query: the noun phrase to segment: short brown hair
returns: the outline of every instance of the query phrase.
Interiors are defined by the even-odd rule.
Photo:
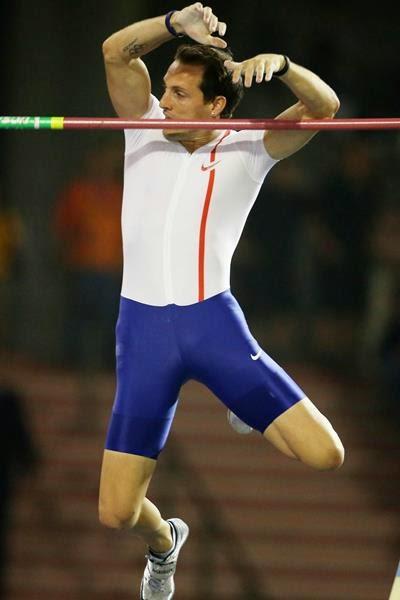
[[[243,96],[243,85],[241,80],[237,83],[233,83],[231,73],[224,65],[224,61],[233,59],[233,55],[229,49],[222,50],[210,46],[198,44],[185,44],[178,47],[174,60],[177,60],[183,64],[200,65],[204,67],[203,77],[200,87],[206,101],[211,101],[217,96],[224,96],[227,102],[225,107],[221,114],[222,118],[230,118],[239,104]]]

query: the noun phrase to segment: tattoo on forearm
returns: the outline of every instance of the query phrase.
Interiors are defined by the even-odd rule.
[[[136,57],[141,55],[146,46],[147,45],[138,43],[138,38],[136,38],[126,46],[123,49],[123,51],[128,53],[130,57]]]

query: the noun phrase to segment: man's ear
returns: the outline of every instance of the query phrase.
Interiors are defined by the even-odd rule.
[[[217,96],[212,102],[212,116],[215,117],[219,117],[223,111],[227,103],[226,97],[222,96]]]

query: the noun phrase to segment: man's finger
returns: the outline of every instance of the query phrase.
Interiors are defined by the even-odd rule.
[[[270,81],[272,78],[274,72],[272,66],[270,66],[265,69],[265,81]]]
[[[212,33],[216,32],[218,25],[218,20],[216,16],[214,15],[212,15],[209,24],[209,28],[211,32]]]
[[[239,66],[234,69],[232,77],[232,81],[235,83],[237,83],[239,82],[241,78],[242,72],[241,66]]]
[[[226,23],[222,22],[219,22],[218,25],[218,32],[220,36],[224,36],[226,32],[227,27]]]
[[[224,49],[228,46],[227,45],[226,41],[222,39],[217,37],[209,36],[209,45],[210,45],[217,48]]]
[[[264,77],[265,67],[264,63],[260,63],[262,64],[257,65],[256,72],[256,81],[257,83],[261,83],[262,82]]]
[[[250,66],[246,68],[245,74],[245,78],[244,83],[245,87],[251,87],[254,74],[254,66]]]
[[[241,64],[232,60],[226,60],[225,62],[224,60],[224,65],[228,70],[232,71],[237,68]]]
[[[207,6],[208,7],[204,7],[203,15],[203,19],[206,24],[209,25],[212,15],[212,10],[211,8]]]

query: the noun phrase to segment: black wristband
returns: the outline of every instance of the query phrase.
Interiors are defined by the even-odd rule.
[[[177,10],[170,10],[165,17],[165,24],[167,29],[171,34],[172,35],[179,38],[184,36],[184,34],[180,34],[175,30],[170,21],[172,16],[176,11]]]
[[[273,76],[276,77],[280,77],[282,76],[289,70],[290,66],[290,62],[289,58],[285,55],[284,56],[285,63],[284,65],[280,70],[273,73]]]

